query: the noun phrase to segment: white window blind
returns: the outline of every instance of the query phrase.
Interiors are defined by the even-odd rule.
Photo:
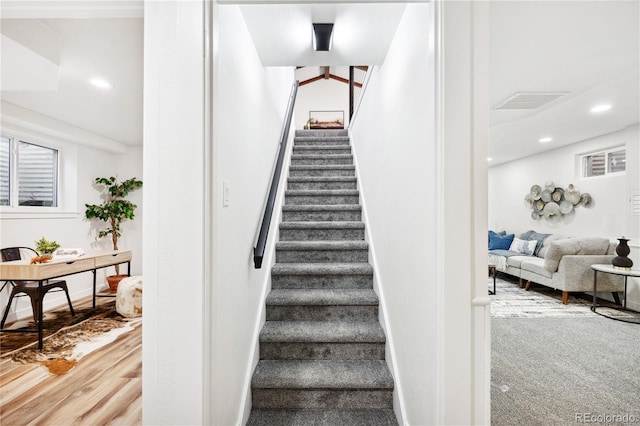
[[[18,174],[18,206],[34,206],[57,207],[58,150],[48,148],[21,141],[20,140],[18,150],[17,168]]]
[[[626,167],[626,154],[625,150],[617,150],[619,151],[608,152],[608,173],[614,173],[618,172],[625,171]]]
[[[0,140],[0,206],[8,206],[10,203],[10,149],[11,143],[10,139],[2,137]]]
[[[598,152],[582,156],[582,177],[587,178],[599,176],[603,176],[614,173],[624,172],[626,169],[626,149],[618,147],[605,151]]]

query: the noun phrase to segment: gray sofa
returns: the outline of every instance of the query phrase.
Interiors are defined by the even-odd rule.
[[[489,250],[489,264],[495,265],[497,270],[519,278],[520,286],[529,289],[532,282],[563,291],[563,304],[567,304],[570,292],[592,292],[594,273],[590,266],[594,264],[610,264],[615,254],[615,243],[610,243],[606,238],[568,238],[557,235],[539,234],[533,231],[528,231],[516,237],[525,240],[532,240],[537,239],[538,243],[534,253],[527,255],[509,250]],[[607,291],[612,293],[616,302],[619,302],[618,292],[623,291],[624,286],[622,277],[609,274],[598,274],[598,291]]]

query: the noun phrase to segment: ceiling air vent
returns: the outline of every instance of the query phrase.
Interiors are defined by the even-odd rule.
[[[496,109],[526,109],[528,110],[537,109],[546,104],[568,94],[570,92],[517,92],[507,99],[494,107]]]

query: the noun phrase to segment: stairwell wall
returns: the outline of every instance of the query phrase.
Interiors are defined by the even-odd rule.
[[[214,96],[213,129],[213,251],[212,260],[213,282],[212,364],[213,368],[212,424],[241,424],[250,409],[250,379],[257,360],[257,337],[264,320],[264,301],[270,286],[270,272],[273,261],[273,244],[277,236],[277,224],[281,207],[276,204],[269,234],[269,238],[262,269],[254,269],[252,250],[262,217],[264,203],[268,192],[289,96],[294,79],[294,68],[267,68],[262,65],[238,5],[219,5],[215,18],[214,52],[213,87]],[[222,181],[229,185],[229,206],[222,206]],[[282,178],[286,177],[286,166]]]
[[[436,288],[436,210],[436,150],[434,138],[434,61],[432,41],[433,4],[409,4],[383,64],[375,68],[370,78],[351,128],[352,141],[357,161],[359,179],[375,271],[376,288],[381,298],[383,321],[388,340],[388,352],[396,385],[394,403],[396,414],[404,416],[398,420],[405,424],[436,424],[436,400],[435,392],[437,323]]]

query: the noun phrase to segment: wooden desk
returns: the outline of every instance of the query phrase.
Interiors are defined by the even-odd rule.
[[[88,253],[76,258],[56,260],[38,264],[29,264],[30,260],[20,260],[0,263],[0,281],[37,281],[41,287],[46,280],[86,272],[93,272],[93,308],[96,304],[96,297],[114,297],[114,295],[96,295],[96,270],[102,268],[119,264],[127,263],[127,274],[130,275],[130,264],[133,253],[129,250]],[[21,330],[25,331],[38,332],[38,347],[42,350],[42,333],[43,317],[42,300],[39,300],[39,313],[37,323],[37,330]]]

